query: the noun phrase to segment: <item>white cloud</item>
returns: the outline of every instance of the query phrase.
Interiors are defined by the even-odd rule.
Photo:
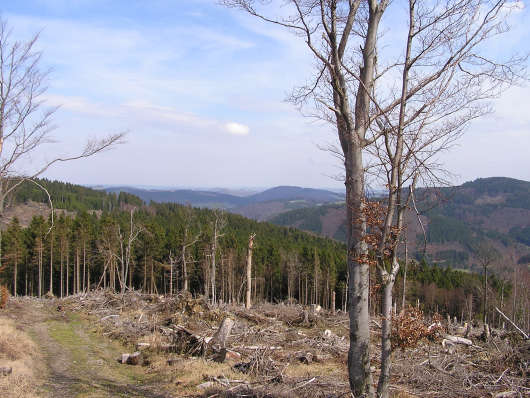
[[[244,136],[249,134],[250,130],[250,128],[246,125],[234,122],[229,122],[224,125],[225,129],[229,134],[236,135]]]

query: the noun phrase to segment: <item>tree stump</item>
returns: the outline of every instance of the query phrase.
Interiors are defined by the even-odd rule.
[[[230,334],[232,328],[235,322],[231,318],[227,317],[223,319],[223,320],[219,328],[213,337],[211,342],[213,346],[217,346],[221,348],[221,349],[226,347],[226,341]]]

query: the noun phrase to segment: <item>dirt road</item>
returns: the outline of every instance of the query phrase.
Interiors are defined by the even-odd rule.
[[[127,348],[96,333],[88,320],[82,319],[79,315],[61,311],[52,301],[29,299],[11,301],[8,310],[1,315],[14,320],[17,328],[27,333],[38,345],[40,353],[38,368],[43,370],[39,376],[40,386],[38,395],[44,397],[62,398],[131,397],[165,398],[171,396],[160,389],[155,376],[148,374],[145,367],[119,364],[116,359],[124,352],[131,352]]]

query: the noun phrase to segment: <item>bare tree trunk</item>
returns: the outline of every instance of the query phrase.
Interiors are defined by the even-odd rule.
[[[144,293],[148,291],[147,286],[147,253],[144,253],[144,276],[143,289]]]
[[[82,291],[85,292],[86,290],[86,244],[84,240],[83,241],[83,266],[82,285]]]
[[[173,259],[170,255],[170,274],[169,289],[169,293],[171,297],[173,294]]]
[[[370,367],[370,332],[369,327],[370,319],[368,310],[369,290],[369,265],[361,259],[367,255],[367,248],[363,240],[366,230],[363,212],[364,184],[363,177],[364,171],[360,146],[351,145],[350,147],[351,153],[346,154],[346,201],[348,232],[348,267],[350,280],[348,288],[349,296],[349,310],[350,344],[348,355],[348,371],[351,390],[355,396],[373,396],[372,377]]]
[[[79,294],[81,290],[81,284],[80,265],[80,258],[79,247],[76,247],[76,293],[78,293]]]
[[[69,294],[69,244],[67,241],[66,246],[66,296],[70,295]]]
[[[408,249],[407,242],[405,239],[405,262],[404,273],[403,282],[402,301],[402,310],[405,310],[406,302],[406,280],[407,276],[408,258]]]
[[[14,297],[17,297],[17,289],[18,265],[18,248],[17,251],[15,253],[14,274],[13,279],[14,277],[14,284],[13,293]],[[1,245],[1,241],[0,243]]]
[[[390,335],[391,335],[392,321],[392,291],[394,283],[393,278],[384,284],[382,303],[383,316],[382,319],[382,332],[381,363],[381,373],[378,384],[378,397],[383,398],[389,398],[388,384],[390,380],[391,362],[392,349]]]
[[[42,240],[39,240],[38,257],[38,297],[42,297],[42,282],[43,254],[43,244]]]
[[[251,304],[251,294],[252,272],[252,254],[253,246],[255,235],[256,234],[252,233],[249,238],[247,254],[246,275],[247,282],[245,308],[250,310]]]
[[[60,297],[63,298],[64,286],[64,249],[63,242],[61,242],[60,262]]]
[[[319,296],[318,292],[319,284],[319,270],[320,266],[318,254],[315,247],[314,252],[314,275],[313,282],[314,280],[313,287],[314,290],[313,295],[313,304],[319,304]]]

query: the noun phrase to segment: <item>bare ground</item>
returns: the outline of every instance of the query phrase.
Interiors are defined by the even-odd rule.
[[[44,371],[38,377],[37,395],[41,397],[67,398],[76,397],[137,397],[162,398],[170,396],[155,384],[156,378],[147,374],[143,368],[118,364],[116,358],[127,349],[118,343],[97,335],[92,331],[89,322],[75,315],[57,311],[57,306],[43,300],[19,299],[10,301],[7,311],[1,314],[14,320],[17,328],[29,334],[36,343],[40,352],[40,362],[37,366]]]
[[[86,295],[72,296],[63,300],[14,299],[0,315],[13,319],[17,327],[31,336],[38,346],[38,362],[35,366],[40,372],[38,387],[40,397],[267,397],[337,398],[349,396],[346,370],[348,323],[347,314],[313,313],[310,308],[294,305],[259,304],[248,312],[239,306],[209,306],[204,299],[180,295],[174,297],[150,295],[133,292],[122,295],[102,290]],[[485,343],[475,334],[472,346],[441,347],[441,337],[420,341],[418,345],[395,351],[391,390],[393,398],[438,397],[530,397],[528,371],[530,344],[512,333],[503,332]],[[217,363],[212,354],[204,352],[204,342],[214,334],[220,321],[228,316],[236,321],[226,347],[241,355],[238,359]],[[144,354],[148,362],[143,366],[121,365],[115,360],[121,353],[134,351],[137,344],[149,344]],[[372,326],[374,376],[377,380],[379,363],[378,353],[380,330],[375,320]]]

